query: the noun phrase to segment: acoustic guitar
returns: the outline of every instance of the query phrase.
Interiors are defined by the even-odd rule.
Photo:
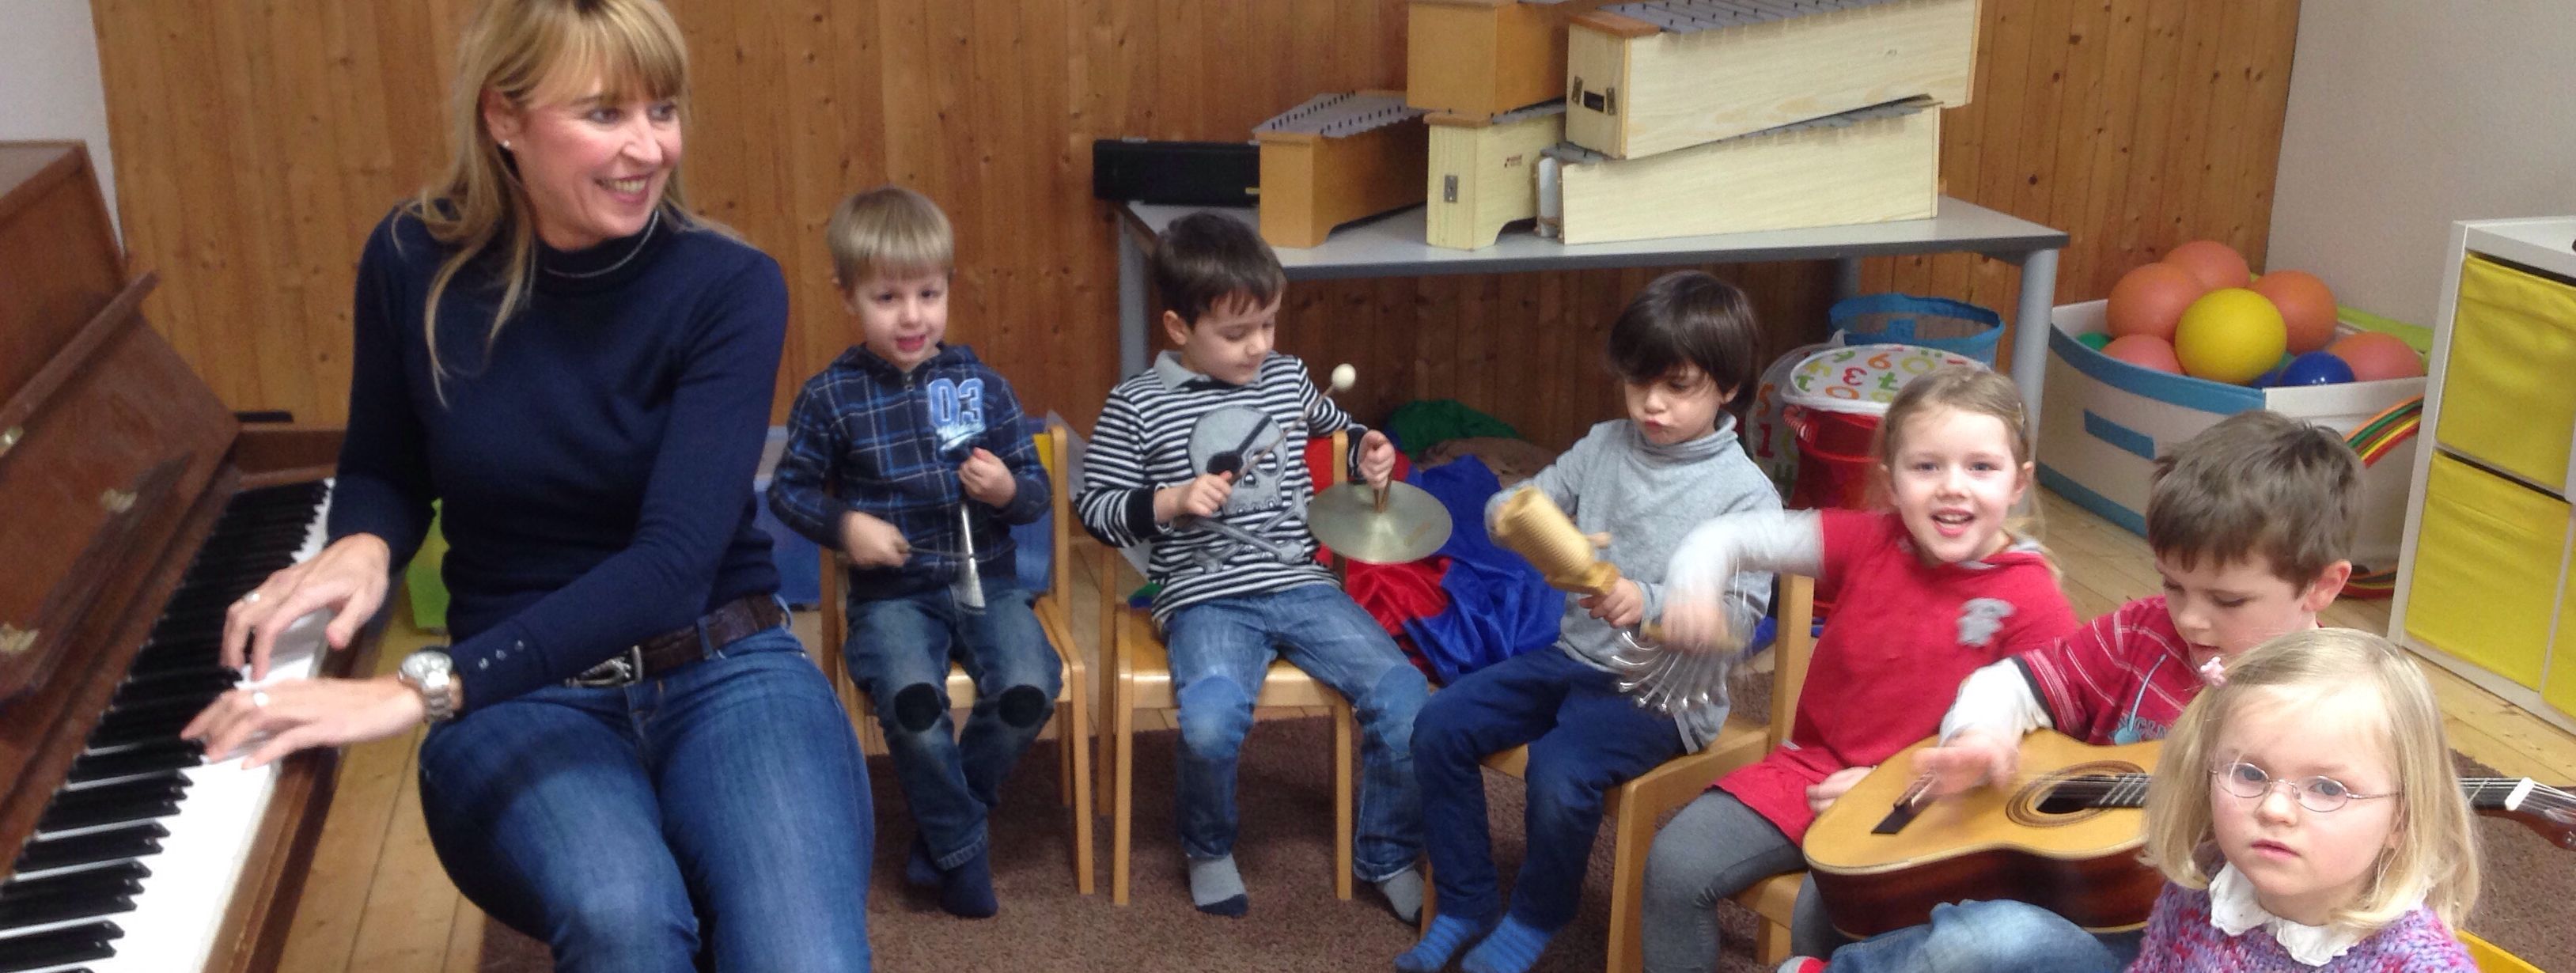
[[[2020,779],[2006,787],[1984,787],[1949,799],[1925,799],[1912,754],[1936,742],[1926,739],[1891,757],[1821,814],[1804,837],[1804,853],[1833,925],[1847,936],[1862,937],[1925,923],[1934,904],[1967,900],[2009,899],[2038,904],[2091,931],[2106,932],[2137,928],[2145,922],[2164,881],[2161,875],[2137,859],[2143,840],[2143,803],[2161,742],[2095,747],[2050,730],[2026,735],[2021,747]],[[2576,849],[2576,794],[2521,778],[2462,778],[2462,786],[2474,810],[2517,819],[2562,847]]]

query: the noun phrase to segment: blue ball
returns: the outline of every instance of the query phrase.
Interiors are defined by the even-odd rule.
[[[2276,384],[2283,387],[2339,384],[2353,381],[2355,377],[2350,365],[2337,356],[2324,351],[2315,351],[2299,355],[2281,370]]]

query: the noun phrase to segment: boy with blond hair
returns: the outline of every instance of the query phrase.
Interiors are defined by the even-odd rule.
[[[869,696],[918,830],[905,869],[909,882],[938,888],[941,908],[960,917],[987,918],[999,910],[992,885],[987,824],[1000,784],[1051,716],[1062,668],[1031,611],[1033,593],[1018,584],[1010,526],[1032,523],[1049,509],[1049,485],[1009,383],[964,346],[943,344],[954,248],[949,221],[934,203],[912,190],[888,186],[853,195],[838,208],[827,229],[837,289],[850,316],[853,345],[803,386],[791,407],[788,444],[767,495],[782,523],[848,557],[847,640],[842,648],[853,683]],[[963,664],[976,681],[976,701],[961,737],[952,726],[945,683],[952,660]]]

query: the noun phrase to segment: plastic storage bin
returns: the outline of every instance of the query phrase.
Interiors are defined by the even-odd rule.
[[[2077,341],[2078,336],[2105,330],[2103,300],[2055,308],[2046,370],[2037,458],[2041,485],[2141,536],[2152,458],[2236,412],[2262,407],[2346,434],[2387,408],[2424,394],[2424,379],[2414,378],[2290,388],[2248,388],[2152,370],[2114,359]],[[2396,564],[2405,523],[2410,475],[2422,436],[2402,442],[2364,472],[2353,559],[2360,567],[2385,568]]]
[[[2002,320],[1997,311],[1950,299],[1891,293],[1856,296],[1839,301],[1829,309],[1829,321],[1834,332],[1847,335],[1844,344],[1891,343],[1933,348],[1969,357],[1990,368],[1994,367],[1997,347],[2002,331]]]

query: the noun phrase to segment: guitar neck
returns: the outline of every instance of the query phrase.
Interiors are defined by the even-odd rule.
[[[2461,777],[2461,787],[2472,809],[2480,812],[2531,814],[2563,821],[2576,821],[2576,795],[2526,778],[2498,777]],[[2053,789],[2052,800],[2074,802],[2083,807],[2106,808],[2142,808],[2150,775],[2142,773],[2090,775],[2070,780]]]

